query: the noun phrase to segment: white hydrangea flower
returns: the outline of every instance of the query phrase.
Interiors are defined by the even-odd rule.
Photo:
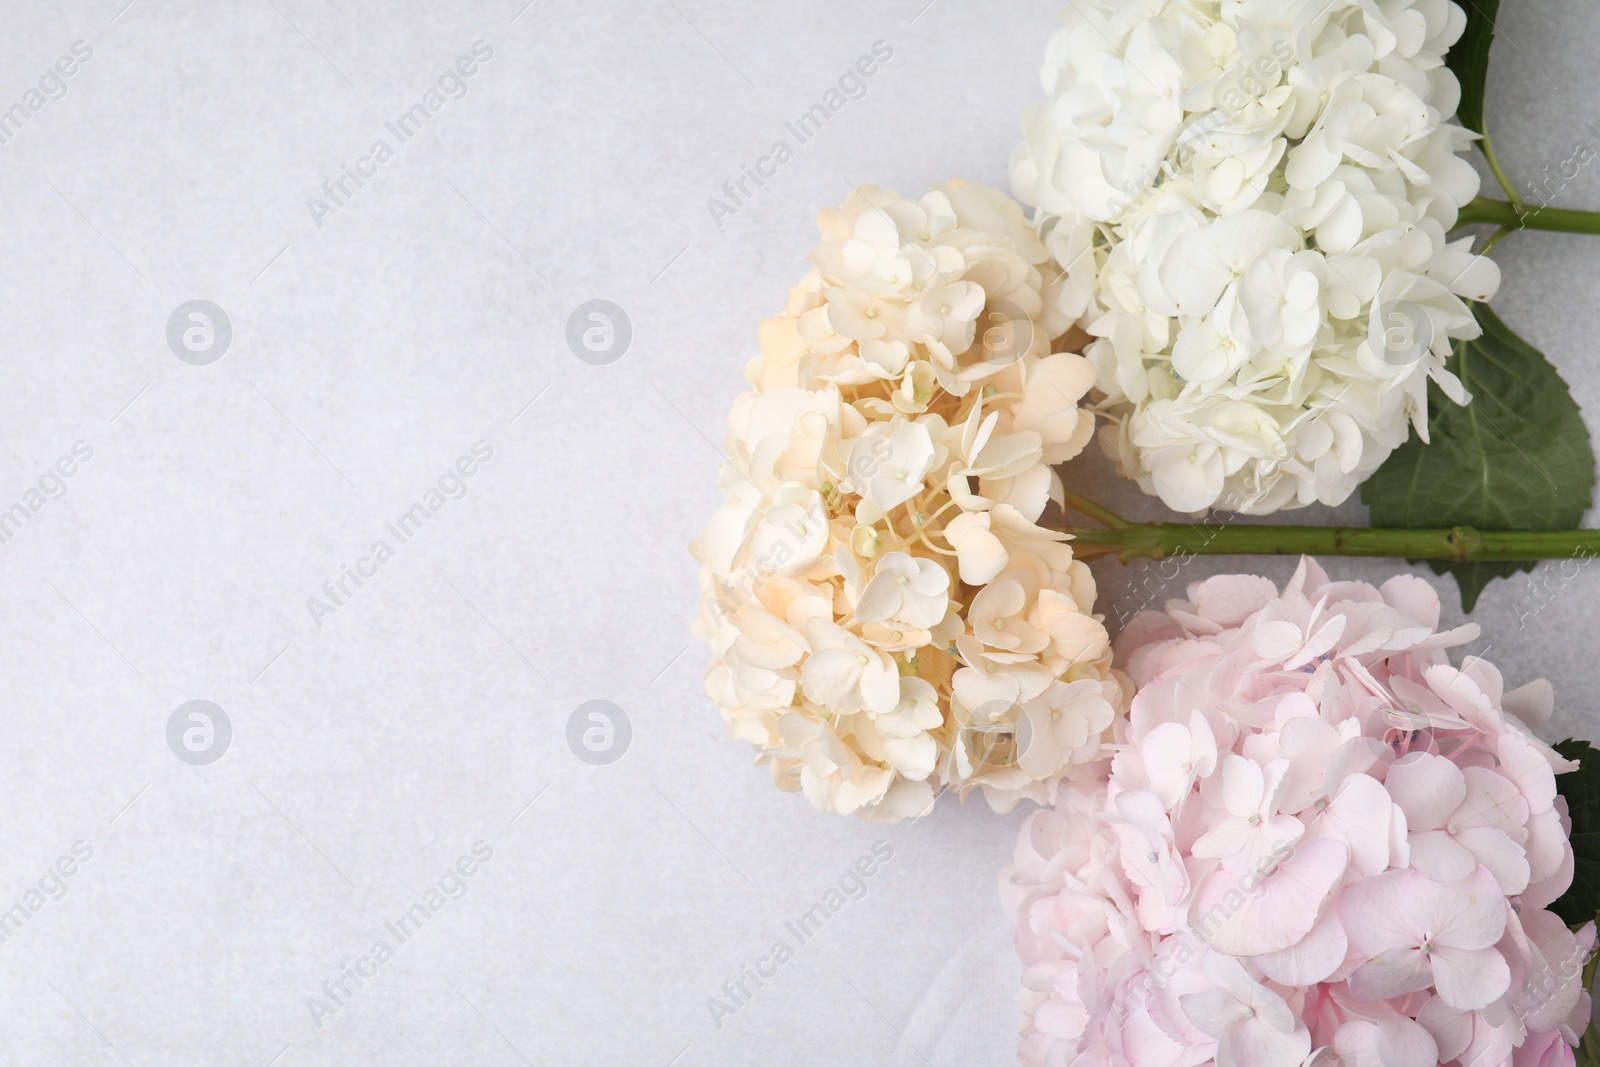
[[[1011,172],[1016,194],[1032,207],[1060,277],[1050,285],[1060,315],[1083,330],[1109,422],[1101,439],[1124,473],[1177,510],[1192,512],[1219,506],[1257,515],[1318,502],[1338,505],[1407,438],[1411,426],[1426,441],[1428,380],[1459,404],[1470,399],[1444,362],[1453,341],[1480,333],[1466,300],[1488,300],[1500,284],[1497,266],[1445,235],[1479,187],[1475,170],[1458,154],[1475,135],[1452,123],[1460,88],[1442,58],[1464,29],[1465,15],[1451,0],[1076,0],[1049,44],[1042,74],[1045,99],[1029,107]]]
[[[696,629],[712,648],[706,683],[734,735],[753,744],[781,788],[801,791],[819,809],[883,820],[921,815],[945,789],[981,790],[999,811],[1026,797],[1048,804],[1065,778],[1086,780],[1107,751],[1112,719],[1126,699],[1101,618],[1092,614],[1095,582],[1060,534],[1036,523],[1061,486],[1051,466],[1077,456],[1093,435],[1094,415],[1080,406],[1097,375],[1083,355],[1050,352],[1068,322],[1041,269],[1050,257],[1019,205],[990,187],[951,182],[914,201],[870,187],[822,214],[813,270],[790,295],[787,312],[761,325],[761,353],[745,369],[754,389],[734,402],[721,481],[726,499],[695,546],[704,597]]]

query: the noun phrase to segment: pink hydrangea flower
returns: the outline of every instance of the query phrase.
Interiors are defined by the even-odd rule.
[[[1597,941],[1594,923],[1574,932],[1546,909],[1572,881],[1570,826],[1554,777],[1572,767],[1533,734],[1554,702],[1543,681],[1507,692],[1495,667],[1475,657],[1453,666],[1446,652],[1477,637],[1473,625],[1440,632],[1438,599],[1426,581],[1402,575],[1381,586],[1333,581],[1309,558],[1282,591],[1257,576],[1218,576],[1190,587],[1189,598],[1135,618],[1117,641],[1117,659],[1138,687],[1103,780],[1071,787],[1025,823],[1002,887],[1024,966],[1020,1061],[1035,1067],[1566,1067],[1591,1012],[1580,974]]]

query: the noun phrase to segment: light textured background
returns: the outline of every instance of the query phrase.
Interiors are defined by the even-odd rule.
[[[700,693],[701,651],[686,634],[697,586],[685,548],[715,504],[716,443],[756,329],[803,271],[816,209],[871,181],[913,192],[949,175],[1002,183],[1054,3],[490,0],[453,4],[367,0],[3,0],[0,107],[10,106],[78,39],[94,56],[0,153],[0,311],[4,314],[0,510],[19,500],[79,440],[94,455],[0,552],[0,911],[25,895],[80,840],[94,855],[0,947],[0,1061],[10,1064],[928,1064],[1002,1064],[1012,1056],[1014,966],[993,886],[1019,818],[950,804],[919,824],[879,829],[821,815],[770,787]],[[1587,3],[1507,3],[1488,108],[1503,160],[1522,181],[1600,138],[1600,36]],[[1502,244],[1501,314],[1562,366],[1586,410],[1600,414],[1595,240],[1520,234]],[[1475,615],[1510,681],[1548,674],[1561,697],[1554,733],[1599,736],[1593,614],[1600,572],[1586,568],[1530,620],[1526,582],[1495,584]],[[719,229],[705,203],[881,39],[895,51],[869,88]],[[319,229],[304,206],[479,39],[495,50],[469,87]],[[480,439],[494,458],[338,612],[315,626],[305,604]],[[880,839],[895,856],[747,1005],[717,1028],[706,1005]],[[494,858],[320,1028],[306,1005],[480,839]],[[567,748],[567,718],[589,699],[615,701],[632,719],[632,747],[612,766],[588,767]],[[232,320],[232,346],[211,366],[180,363],[164,340],[172,310],[195,297],[215,301]],[[619,363],[587,366],[565,344],[568,314],[595,297],[624,307],[635,336]],[[196,697],[225,708],[234,738],[220,762],[191,767],[167,748],[168,716]],[[1133,604],[1145,571],[1100,567],[1109,610]],[[1070,480],[1139,511],[1099,462],[1075,466]],[[1174,584],[1245,564],[1282,579],[1291,561],[1193,563]],[[1584,171],[1560,202],[1600,207],[1600,171]],[[1334,574],[1382,579],[1398,564],[1332,562]]]

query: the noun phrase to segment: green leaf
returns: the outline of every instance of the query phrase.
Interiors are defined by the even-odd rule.
[[[1467,22],[1463,35],[1448,51],[1445,61],[1460,82],[1461,96],[1457,114],[1461,125],[1478,133],[1484,133],[1484,92],[1498,0],[1464,0]]]
[[[1407,528],[1469,526],[1489,530],[1575,529],[1591,504],[1595,462],[1588,431],[1564,381],[1543,355],[1512,332],[1484,303],[1473,307],[1483,335],[1457,344],[1449,365],[1473,396],[1467,407],[1455,405],[1430,382],[1430,445],[1412,436],[1361,487],[1373,526]],[[1480,592],[1492,579],[1532,569],[1534,563],[1429,563],[1437,574],[1451,573],[1459,582],[1464,610],[1471,611]]]
[[[1577,760],[1580,765],[1576,770],[1557,776],[1556,781],[1559,793],[1566,801],[1572,822],[1571,842],[1574,853],[1574,874],[1570,889],[1550,907],[1569,926],[1595,920],[1600,912],[1600,753],[1584,740],[1567,740],[1554,745],[1555,750],[1568,760]]]

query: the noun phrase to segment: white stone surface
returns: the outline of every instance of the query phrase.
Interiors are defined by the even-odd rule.
[[[870,181],[912,192],[949,175],[1001,183],[1055,5],[959,0],[750,4],[727,0],[503,0],[451,3],[302,0],[6,0],[0,43],[0,108],[10,107],[81,40],[94,52],[0,152],[0,307],[5,315],[0,411],[0,511],[21,500],[78,441],[93,454],[0,550],[0,912],[39,888],[63,888],[0,943],[0,1062],[8,1064],[677,1064],[999,1064],[1012,1058],[1015,966],[993,888],[1019,819],[950,804],[919,824],[881,829],[821,816],[770,786],[700,692],[701,650],[686,633],[698,587],[685,547],[713,506],[723,416],[762,319],[803,272],[816,210]],[[1600,30],[1577,0],[1505,5],[1489,109],[1501,156],[1520,181],[1596,142]],[[1562,366],[1584,407],[1600,419],[1596,241],[1528,233],[1503,242],[1501,314]],[[1527,622],[1522,583],[1493,586],[1474,616],[1511,681],[1549,675],[1561,700],[1553,733],[1600,737],[1593,613],[1600,573],[1587,567]],[[706,205],[879,40],[894,52],[866,88],[720,228]],[[631,347],[609,367],[579,361],[565,343],[568,314],[591,298],[615,301],[632,321]],[[633,740],[620,762],[589,767],[567,748],[568,716],[594,698],[626,709]],[[190,366],[167,348],[168,316],[194,298],[225,309],[233,338],[219,361]],[[194,698],[224,708],[233,736],[221,760],[191,766],[168,749],[168,718]],[[865,888],[803,945],[785,930],[878,842],[894,849]],[[494,53],[409,142],[386,130],[479,40]],[[481,440],[494,454],[405,544],[385,530]],[[387,928],[480,843],[493,856],[403,945]],[[720,1028],[706,1002],[783,937],[797,954]],[[381,138],[395,155],[318,226],[305,202]],[[395,553],[333,613],[314,620],[306,604],[383,538]],[[382,937],[396,951],[328,1017],[307,1007]],[[1073,483],[1153,516],[1097,462],[1073,469]],[[1099,567],[1109,611],[1136,599],[1144,570]],[[1282,579],[1291,561],[1192,563],[1179,580],[1251,565]],[[1584,171],[1562,202],[1600,207],[1600,172]],[[1333,561],[1334,574],[1382,578],[1399,563]],[[1306,522],[1362,521],[1356,505]]]

